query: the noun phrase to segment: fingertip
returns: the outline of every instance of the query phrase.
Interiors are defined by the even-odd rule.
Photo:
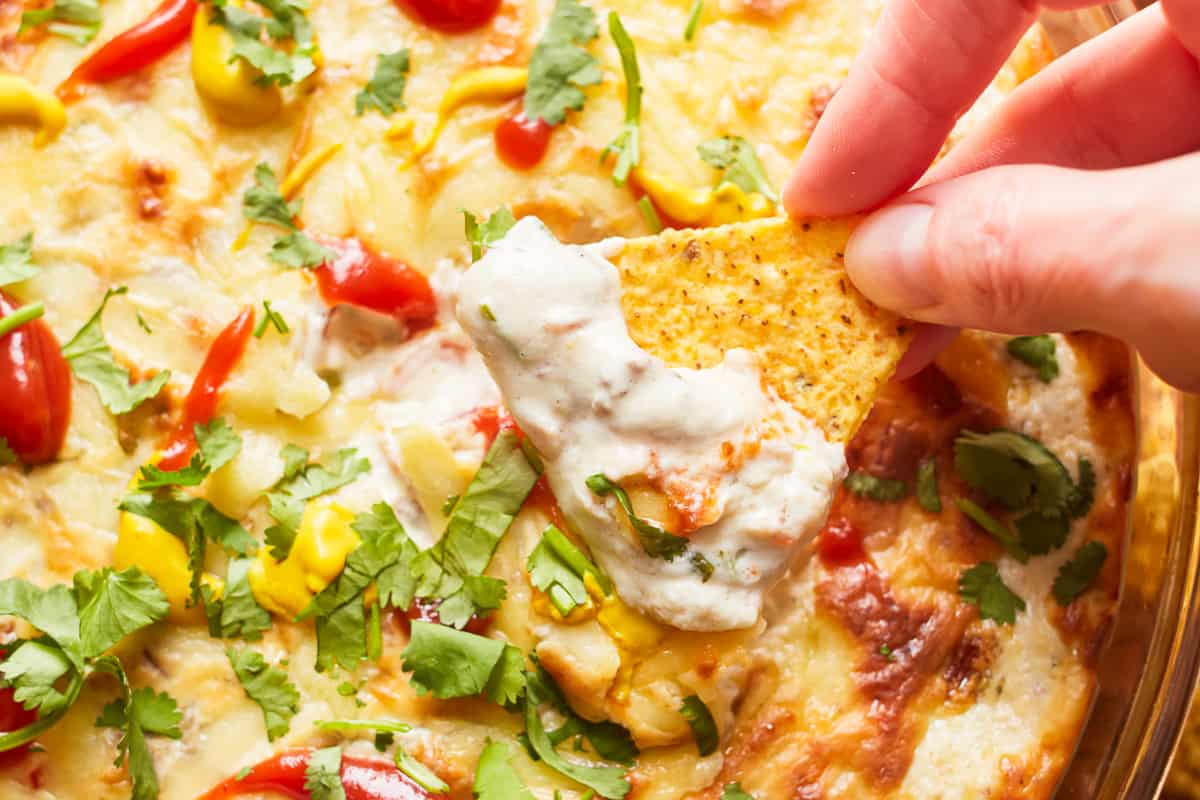
[[[916,374],[929,365],[958,335],[960,328],[923,323],[915,323],[917,327],[913,340],[898,364],[893,375],[893,380],[905,380]]]
[[[940,301],[929,279],[927,246],[934,210],[932,206],[919,203],[899,203],[875,212],[860,224],[847,243],[845,258],[847,272],[858,289],[875,303],[891,310],[908,315],[930,307]]]

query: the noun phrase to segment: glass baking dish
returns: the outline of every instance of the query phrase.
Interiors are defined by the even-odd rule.
[[[1140,445],[1137,492],[1128,547],[1124,588],[1109,647],[1099,661],[1100,690],[1073,762],[1058,791],[1059,798],[1151,800],[1161,792],[1191,704],[1200,662],[1200,534],[1197,528],[1197,493],[1200,482],[1200,397],[1176,393],[1140,367],[1137,388]],[[1138,10],[1131,0],[1077,12],[1044,14],[1042,24],[1056,53],[1061,53],[1107,29]]]

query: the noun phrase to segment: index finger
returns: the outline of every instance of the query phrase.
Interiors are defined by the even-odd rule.
[[[871,209],[909,188],[931,164],[956,121],[988,85],[1036,16],[1037,6],[1033,0],[892,0],[886,7],[870,39],[822,117],[785,190],[784,203],[792,215],[833,216]],[[1089,0],[1055,0],[1044,4],[1058,8],[1087,6]]]

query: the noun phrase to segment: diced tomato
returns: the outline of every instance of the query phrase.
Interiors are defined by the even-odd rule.
[[[108,82],[136,72],[154,63],[169,53],[189,37],[197,7],[197,0],[164,0],[145,20],[110,40],[77,66],[65,82],[58,87],[57,94],[64,101],[76,100],[81,94],[81,85]]]
[[[309,800],[311,794],[304,788],[306,771],[313,748],[283,751],[259,763],[240,779],[235,776],[227,779],[199,798],[199,800],[223,800],[244,795],[273,792],[295,800]],[[378,760],[342,755],[340,775],[347,800],[431,800],[434,796],[390,763]]]
[[[397,0],[397,5],[410,16],[422,23],[436,30],[447,33],[462,33],[481,27],[489,22],[500,8],[501,0]]]
[[[518,434],[523,436],[513,418],[506,409],[501,406],[478,407],[472,414],[472,424],[476,431],[485,437],[485,450],[490,447],[501,430],[516,430]]]
[[[0,337],[0,434],[24,464],[39,464],[54,460],[63,444],[71,413],[71,375],[57,339],[42,319],[32,319]],[[21,305],[13,298],[0,290],[0,320],[14,313]]]
[[[862,534],[851,522],[843,517],[837,517],[830,520],[818,536],[817,547],[821,559],[827,566],[836,567],[860,563],[866,560],[866,554],[862,542]]]
[[[428,622],[434,624],[442,624],[437,609],[441,601],[437,599],[417,597],[413,599],[408,609],[398,617],[407,635],[411,632],[411,621],[417,621]],[[473,614],[464,627],[466,631],[481,635],[485,633],[491,624],[491,615],[479,616]]]
[[[213,341],[183,405],[182,419],[164,449],[164,453],[159,465],[163,470],[177,470],[187,465],[196,447],[194,427],[211,421],[215,413],[220,391],[244,353],[254,327],[255,315],[253,307],[246,307]]]
[[[36,712],[27,710],[15,700],[15,692],[12,688],[0,689],[0,734],[18,730],[34,722],[37,718]],[[0,770],[11,768],[23,761],[29,751],[29,745],[22,745],[11,750],[0,752]],[[4,652],[0,650],[0,660],[3,660]]]
[[[544,157],[548,149],[552,128],[549,123],[539,118],[529,119],[522,109],[502,120],[494,132],[494,140],[497,151],[502,161],[511,168],[519,170],[528,170],[537,165]]]
[[[423,273],[406,263],[375,251],[356,238],[315,237],[319,242],[337,253],[335,260],[313,269],[321,295],[329,305],[348,304],[393,317],[406,323],[410,331],[425,328],[432,324],[437,315],[437,303],[433,290]]]

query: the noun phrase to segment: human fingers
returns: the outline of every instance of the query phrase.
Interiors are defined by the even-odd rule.
[[[1200,30],[1200,0],[1174,0],[1165,10],[1156,4],[1095,39],[1071,51],[1017,88],[1012,95],[929,172],[925,184],[1004,163],[1043,163],[1092,169],[1106,169],[1152,162],[1200,149],[1200,65],[1184,43]],[[1171,10],[1174,5],[1184,5],[1184,10]]]
[[[1096,330],[1130,341],[1162,378],[1186,391],[1200,391],[1200,271],[1195,268],[1194,254],[1200,251],[1200,197],[1187,188],[1200,185],[1200,153],[1148,166],[1100,172],[1027,165],[997,167],[921,188],[863,221],[845,250],[847,269],[855,283],[872,301],[923,322],[984,328],[1009,334],[1083,329]]]
[[[893,378],[901,381],[914,375],[934,360],[938,354],[948,346],[959,333],[959,328],[955,327],[918,322],[914,338],[894,371]]]
[[[827,107],[784,192],[788,212],[797,215],[834,216],[871,208],[911,186],[930,164],[959,116],[988,85],[1036,14],[1036,4],[1027,0],[893,0],[885,8],[876,27],[845,82]],[[1093,4],[1086,0],[1055,0],[1047,6],[1075,7]]]

